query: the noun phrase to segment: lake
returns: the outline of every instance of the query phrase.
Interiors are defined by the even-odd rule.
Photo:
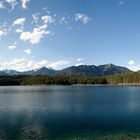
[[[52,140],[59,139],[64,140],[77,138],[81,139],[84,138],[88,139],[89,138],[97,139],[110,137],[114,137],[113,140],[117,137],[128,137],[131,139],[135,139],[136,137],[140,137],[140,87],[128,86],[19,86],[15,87],[0,87],[0,139],[13,140],[17,139],[18,140]]]

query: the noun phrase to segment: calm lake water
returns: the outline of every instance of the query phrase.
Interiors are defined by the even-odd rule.
[[[68,139],[82,136],[99,135],[102,133],[123,132],[140,132],[140,87],[122,86],[117,87],[113,86],[55,86],[25,87],[20,86],[18,87],[0,87],[0,139],[6,139],[10,140],[15,139],[19,140],[26,139],[39,140]]]

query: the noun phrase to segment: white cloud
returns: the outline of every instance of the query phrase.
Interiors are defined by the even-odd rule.
[[[127,63],[130,65],[134,65],[135,63],[135,61],[133,60],[131,60]]]
[[[7,31],[5,30],[0,30],[0,37],[2,37],[7,35]]]
[[[11,8],[12,6],[12,11],[17,4],[18,4],[16,0],[6,0],[7,3],[10,4]]]
[[[84,62],[84,58],[81,57],[76,60],[77,64],[76,62],[75,66],[84,65],[83,60]]]
[[[16,19],[13,23],[13,25],[19,25],[23,26],[26,20],[25,18],[18,18],[20,19]]]
[[[33,32],[22,32],[20,36],[20,40],[25,41],[29,41],[33,44],[37,44],[41,42],[39,41],[46,35],[50,33],[49,31],[45,31],[47,30],[43,28],[42,30],[42,26],[41,26],[37,28],[35,28],[34,27]]]
[[[2,26],[4,28],[8,27],[7,26],[7,22],[4,22]]]
[[[79,63],[75,64],[75,66],[85,65],[83,64],[85,63]]]
[[[140,70],[140,64],[136,64],[134,65],[128,65],[127,68],[133,71],[137,71]]]
[[[75,61],[79,62],[84,61],[84,58],[79,58]]]
[[[52,16],[46,15],[47,16],[42,16],[42,20],[45,24],[52,23],[54,22],[54,18],[53,20]]]
[[[42,25],[38,27],[34,28],[32,32],[30,31],[22,32],[20,36],[20,40],[24,41],[28,41],[33,44],[37,44],[41,42],[39,41],[43,38],[44,38],[45,35],[50,34],[50,30],[49,32],[47,29],[49,23],[53,23],[54,21],[52,17],[50,16],[42,16],[42,18],[41,18],[43,22],[43,25]]]
[[[31,1],[29,0],[21,0],[22,4],[22,8],[25,9],[27,9],[27,4]]]
[[[23,29],[21,28],[17,29],[16,30],[17,33],[22,33],[23,31]]]
[[[61,60],[59,61],[53,62],[48,64],[47,66],[52,68],[55,69],[59,69],[62,65],[66,65],[71,63],[67,60]]]
[[[12,7],[12,11],[19,2],[20,1],[21,1],[21,6],[23,9],[27,9],[27,6],[30,1],[30,0],[0,0],[0,9],[4,9],[5,7],[6,2],[7,3]]]
[[[87,15],[79,13],[75,14],[75,21],[78,22],[82,22],[84,24],[88,23],[90,21],[90,17],[87,16]]]
[[[0,9],[4,9],[5,7],[4,2],[2,1],[0,1]]]
[[[68,24],[67,18],[66,17],[62,17],[59,22],[60,24],[64,24],[62,23],[67,24]]]
[[[128,66],[127,66],[130,70],[135,71],[136,71],[140,70],[140,64],[136,63],[134,60],[131,60],[128,62]]]
[[[27,49],[23,51],[25,52],[24,53],[28,54],[29,56],[31,53],[31,49]]]
[[[38,23],[39,17],[38,18],[39,13],[36,13],[32,15],[33,21],[34,23]]]
[[[43,10],[44,11],[48,14],[50,14],[51,13],[48,8],[49,7],[44,7]]]
[[[6,36],[9,32],[10,28],[9,29],[6,22],[4,23],[2,24],[4,25],[0,25],[0,37],[2,37]]]
[[[11,69],[19,71],[25,71],[29,70],[36,69],[43,67],[51,67],[55,69],[58,69],[65,65],[68,65],[70,62],[67,60],[59,60],[54,62],[50,62],[46,60],[43,60],[35,62],[35,61],[22,58],[20,59],[14,59],[7,62],[1,63],[0,66],[0,70],[10,69],[11,71]]]
[[[16,45],[12,45],[7,47],[11,50],[12,50],[18,47]]]
[[[39,27],[40,30],[44,30],[49,26],[46,24],[43,25]]]

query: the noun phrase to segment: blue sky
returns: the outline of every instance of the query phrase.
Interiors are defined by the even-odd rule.
[[[92,65],[90,64],[97,65],[111,63],[118,65],[125,66],[133,70],[137,70],[140,69],[140,54],[139,56],[140,48],[140,0],[0,0],[0,45],[1,49],[0,54],[0,69],[13,69],[21,71],[40,68],[44,66],[56,69],[61,69],[69,66],[83,64]]]

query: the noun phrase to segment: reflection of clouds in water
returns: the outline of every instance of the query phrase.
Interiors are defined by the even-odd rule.
[[[8,92],[4,94],[0,94],[0,110],[13,110],[17,112],[26,111],[31,112],[27,115],[31,114],[36,111],[46,111],[46,112],[59,110],[59,111],[63,112],[67,111],[71,111],[71,109],[77,111],[77,112],[82,111],[85,105],[84,102],[86,103],[87,100],[84,95],[80,92],[80,97],[78,93],[79,89],[77,89],[77,88],[71,91],[71,87],[63,87],[59,86],[47,87],[29,87],[27,86],[26,88],[21,86],[22,87],[11,87],[7,89],[3,88],[0,88],[1,91],[4,91],[1,93]],[[65,94],[65,89],[68,93],[69,94]],[[73,94],[73,96],[70,95]],[[65,111],[63,110],[64,108],[65,110]],[[39,93],[41,94],[36,94]],[[49,95],[48,93],[49,91]],[[82,105],[81,103],[82,101]]]
[[[36,87],[32,86],[28,87],[28,85],[26,88],[21,86],[19,87],[0,87],[0,110],[4,109],[7,110],[9,110],[8,109],[17,111],[26,110],[31,111],[43,106],[47,104],[48,103],[44,102],[44,96],[47,96],[44,93],[47,93],[47,87]],[[43,93],[42,96],[40,96],[40,94],[37,93]]]
[[[139,97],[139,94],[137,94],[136,89],[137,91],[136,87],[129,87],[129,93],[130,91],[129,95],[128,93],[129,97],[128,105],[129,109],[128,107],[129,111],[133,112],[136,111],[137,107],[139,110],[139,102],[137,102]],[[139,92],[138,91],[138,93],[139,93]]]
[[[19,139],[34,140],[43,140],[47,138],[47,136],[43,130],[43,126],[42,126],[39,124],[33,124],[31,125],[25,126],[22,130],[21,135]]]

